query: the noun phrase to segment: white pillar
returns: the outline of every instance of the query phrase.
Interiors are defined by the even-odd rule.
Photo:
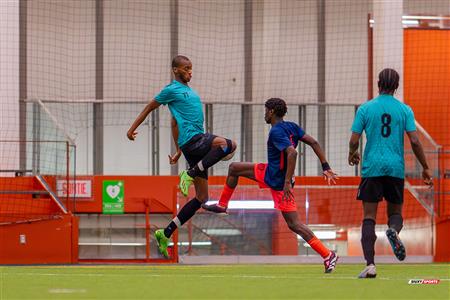
[[[4,0],[0,2],[0,140],[18,140],[19,136],[19,0]],[[0,142],[0,169],[17,169],[19,166],[19,144]],[[8,175],[0,173],[0,176]]]
[[[373,48],[374,72],[373,76],[374,80],[374,95],[378,95],[378,89],[377,85],[378,75],[381,70],[385,68],[393,68],[400,74],[400,85],[395,96],[403,101],[403,28],[402,24],[403,4],[403,0],[373,0],[373,17],[374,21],[373,40]]]

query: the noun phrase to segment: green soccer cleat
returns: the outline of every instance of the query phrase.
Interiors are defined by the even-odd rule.
[[[164,229],[160,229],[155,231],[155,238],[157,242],[159,251],[165,258],[169,258],[168,251],[167,252],[168,244],[170,239],[166,237],[164,233]]]
[[[191,186],[195,179],[188,175],[188,174],[186,170],[182,170],[179,175],[180,179],[179,187],[181,191],[181,192],[186,198],[188,195],[189,187]]]

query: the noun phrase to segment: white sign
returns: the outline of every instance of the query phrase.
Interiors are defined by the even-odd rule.
[[[57,180],[57,195],[61,197],[64,197],[68,195],[72,197],[81,198],[91,198],[92,196],[92,180],[83,180],[69,181],[69,183],[65,180]]]

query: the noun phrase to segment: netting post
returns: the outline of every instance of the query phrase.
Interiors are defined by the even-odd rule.
[[[359,176],[359,170],[360,166],[362,163],[355,165],[354,170],[355,168],[355,176]],[[361,135],[359,147],[358,151],[360,151],[361,156],[362,154],[362,147],[363,149],[362,140],[362,135]],[[354,110],[354,115],[356,116],[357,111],[359,107],[359,105],[355,105]]]
[[[325,11],[326,7],[325,0],[317,0],[317,17],[317,36],[318,34],[317,43],[317,95],[319,104],[324,104],[326,101],[326,64],[325,66],[326,58],[326,27],[325,29],[326,13]],[[327,152],[326,137],[326,107],[323,105],[318,105],[318,141],[321,147]],[[318,174],[322,174],[322,167],[320,161],[318,161]]]
[[[158,175],[159,173],[159,129],[160,125],[159,116],[159,110],[154,110],[151,114],[151,136],[152,144],[151,148],[152,154],[152,175]]]
[[[27,58],[27,1],[19,1],[19,102],[19,140],[21,141],[19,144],[19,170],[27,170],[27,159],[26,155],[27,151],[27,144],[23,141],[27,140],[27,103],[24,101],[27,97],[27,65],[28,67]]]
[[[40,122],[41,118],[40,113],[40,107],[38,103],[34,101],[33,106],[33,133],[32,154],[32,170],[33,174],[39,174],[40,172]]]
[[[205,122],[206,132],[212,133],[213,131],[213,105],[211,104],[206,104],[205,107]],[[212,167],[208,169],[208,173],[210,176],[214,175],[214,167]]]
[[[301,150],[300,157],[298,160],[298,168],[299,176],[305,176],[306,174],[306,145],[305,143],[301,143]],[[300,126],[304,129],[305,133],[306,131],[306,106],[304,105],[299,105],[298,110],[298,118]]]
[[[178,42],[178,36],[179,30],[178,26],[179,22],[178,11],[179,5],[178,0],[170,0],[170,48],[171,58],[175,57],[178,53],[179,49]],[[171,175],[178,175],[179,169],[178,164],[174,164],[170,166],[171,171]],[[171,153],[175,153],[176,150],[174,142],[171,142]],[[170,72],[171,79],[174,79],[173,73]]]
[[[103,0],[96,0],[96,15],[95,24],[96,26],[95,31],[96,35],[95,46],[95,64],[96,68],[95,73],[96,74],[95,81],[95,96],[96,100],[103,100],[103,94],[104,84],[103,80],[104,76],[103,71],[103,60],[104,26],[103,21],[104,11]],[[103,174],[103,149],[104,151],[103,142],[104,137],[103,128],[103,103],[94,103],[93,110],[93,174]]]

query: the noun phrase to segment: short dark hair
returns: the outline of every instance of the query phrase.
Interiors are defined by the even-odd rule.
[[[386,68],[379,73],[378,83],[379,91],[380,94],[393,94],[398,87],[399,85],[399,74],[394,69]]]
[[[283,99],[277,98],[269,98],[265,103],[265,107],[270,110],[274,110],[274,114],[279,117],[284,117],[287,112],[287,107],[286,103]]]
[[[172,61],[172,68],[180,67],[178,66],[180,65],[182,61],[190,61],[188,57],[182,55],[178,55],[174,57]]]

